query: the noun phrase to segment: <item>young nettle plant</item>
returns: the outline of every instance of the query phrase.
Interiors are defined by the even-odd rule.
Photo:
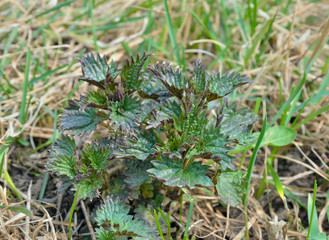
[[[48,169],[62,177],[67,185],[74,184],[80,198],[108,197],[103,206],[97,211],[98,239],[112,239],[128,237],[139,239],[156,239],[157,234],[153,231],[151,226],[147,227],[141,219],[128,215],[129,207],[117,197],[119,192],[124,195],[136,198],[144,194],[145,183],[155,183],[166,188],[191,189],[198,187],[214,189],[224,202],[236,206],[240,201],[240,194],[245,193],[244,180],[244,172],[236,171],[232,162],[236,159],[228,153],[234,149],[234,144],[246,145],[254,139],[249,129],[257,118],[247,107],[237,108],[237,102],[229,102],[224,97],[240,86],[250,82],[247,78],[233,74],[208,73],[200,61],[194,62],[192,71],[186,73],[165,63],[144,66],[150,55],[145,55],[129,60],[120,70],[115,62],[107,63],[107,58],[90,54],[80,60],[83,75],[81,79],[97,87],[97,90],[92,90],[69,102],[60,119],[60,129],[63,133],[51,151]],[[96,130],[97,125],[101,125],[103,136],[78,148],[73,137],[77,135],[90,136],[91,132]],[[110,176],[113,168],[124,165],[124,170],[119,174]],[[121,188],[116,187],[119,180]]]

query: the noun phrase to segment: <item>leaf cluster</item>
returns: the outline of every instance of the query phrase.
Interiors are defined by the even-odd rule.
[[[94,197],[99,195],[114,194],[115,191],[107,171],[113,166],[122,165],[126,169],[120,174],[124,179],[123,184],[132,191],[138,192],[142,185],[157,180],[169,187],[192,189],[199,186],[210,188],[214,187],[223,201],[236,206],[240,201],[240,194],[244,192],[244,173],[234,169],[233,162],[235,158],[229,154],[237,144],[244,145],[249,144],[254,138],[250,130],[257,118],[248,107],[237,108],[237,102],[228,103],[225,96],[233,92],[238,86],[251,82],[246,78],[234,73],[208,73],[201,61],[196,61],[189,72],[183,72],[170,64],[160,63],[144,66],[150,55],[145,54],[132,58],[120,69],[114,61],[107,63],[107,58],[91,54],[79,59],[83,75],[80,79],[94,85],[94,89],[69,102],[61,115],[59,127],[63,134],[51,151],[48,169],[67,179],[79,188],[79,197]],[[111,239],[119,236],[147,239],[148,233],[138,232],[140,222],[127,215],[127,209],[117,201],[107,201],[97,214],[99,226],[98,233],[99,239]],[[101,127],[105,137],[77,147],[74,140],[70,135],[78,136],[90,136],[90,133],[96,130],[97,126]],[[215,167],[211,167],[213,162]]]

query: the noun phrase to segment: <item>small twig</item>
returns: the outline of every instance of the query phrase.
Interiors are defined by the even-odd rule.
[[[94,230],[90,221],[89,216],[89,215],[86,208],[83,200],[80,201],[80,202],[82,209],[82,210],[84,214],[85,218],[89,231],[90,231],[92,240],[96,240],[95,233],[94,235]]]

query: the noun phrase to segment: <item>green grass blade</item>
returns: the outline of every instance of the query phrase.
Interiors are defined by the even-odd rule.
[[[177,62],[180,67],[182,67],[182,62],[179,53],[179,49],[177,43],[174,29],[171,21],[171,17],[169,12],[168,3],[167,5],[167,0],[163,0],[164,7],[165,13],[166,22],[168,27],[170,40],[174,51]]]
[[[250,48],[248,49],[244,58],[244,62],[246,66],[249,59],[250,59],[252,55],[255,51],[258,44],[265,35],[270,29],[270,27],[273,21],[273,18],[276,16],[274,16],[266,22],[260,31],[255,37],[252,42],[252,44]]]
[[[80,186],[78,186],[76,191],[75,194],[71,208],[69,219],[69,239],[71,240],[72,238],[72,220],[74,212],[78,198],[79,190]]]
[[[284,202],[284,190],[280,179],[277,173],[271,165],[272,164],[267,164],[268,169],[269,169],[274,181],[275,186],[280,197]]]
[[[267,126],[267,118],[265,115],[263,126],[259,136],[254,150],[253,151],[249,164],[248,169],[247,175],[246,177],[247,181],[246,192],[243,196],[242,200],[244,207],[244,218],[246,229],[246,238],[249,239],[249,233],[247,225],[248,224],[247,207],[247,201],[250,185],[251,180],[251,176],[256,159],[259,148],[264,136]]]
[[[32,217],[33,216],[33,212],[30,210],[24,207],[16,206],[10,206],[0,205],[0,209],[5,209],[18,212],[22,213],[28,216],[28,217]]]
[[[309,193],[308,198],[308,213],[309,227],[307,237],[307,239],[310,239],[310,236],[315,235],[317,232],[318,234],[318,219],[316,211],[315,203],[316,199],[317,183],[315,179],[314,186],[314,188],[313,199]]]
[[[307,116],[304,120],[297,124],[293,127],[294,130],[298,128],[299,127],[312,119],[317,116],[329,110],[329,105],[328,105],[324,107],[314,113],[311,114]]]
[[[39,76],[34,78],[30,81],[30,85],[31,85],[46,78],[50,76],[59,70],[68,66],[68,64],[64,64],[66,65],[61,66],[47,72],[46,72],[43,74]]]
[[[300,92],[306,81],[306,77],[308,72],[304,72],[303,78],[302,79],[297,87],[293,92],[288,99],[279,110],[268,125],[268,128],[272,126],[281,115],[288,107],[292,101],[297,95]]]
[[[158,216],[155,209],[154,210],[154,214],[155,218],[158,231],[159,234],[162,240],[164,240],[165,239],[162,232]]]
[[[27,93],[29,82],[29,75],[30,65],[31,55],[31,51],[32,50],[28,49],[27,53],[25,71],[25,75],[23,88],[22,92],[22,96],[20,108],[20,112],[19,119],[21,124],[24,124],[25,120],[26,101]]]
[[[68,5],[69,5],[75,1],[76,0],[68,0],[70,1],[66,1],[55,6],[40,13],[35,16],[34,18],[38,18],[49,13],[59,9]],[[27,21],[28,23],[31,19]]]
[[[91,18],[92,28],[93,40],[96,53],[97,51],[98,53],[98,49],[97,38],[95,24],[93,12],[94,6],[94,0],[89,0],[90,20]]]
[[[5,169],[3,176],[7,183],[10,188],[14,193],[20,201],[24,201],[23,200],[18,191],[9,174]]]
[[[191,220],[193,212],[194,204],[194,200],[193,198],[190,202],[190,205],[188,215],[187,221],[184,234],[184,238],[182,239],[187,240],[188,238],[188,232],[190,225]]]

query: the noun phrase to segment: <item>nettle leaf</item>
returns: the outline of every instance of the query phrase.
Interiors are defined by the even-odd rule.
[[[104,55],[103,58],[98,54],[97,54],[95,59],[95,56],[91,53],[89,54],[88,54],[84,57],[80,59],[78,59],[81,64],[82,71],[83,75],[80,79],[88,82],[99,87],[103,87],[104,82],[106,78],[109,67],[107,63],[107,59]]]
[[[122,70],[121,77],[123,81],[128,89],[138,89],[141,83],[139,80],[140,75],[142,70],[142,68],[148,58],[154,54],[150,54],[146,55],[144,51],[143,57],[142,55],[140,58],[138,54],[135,60],[133,57],[130,62],[128,60]]]
[[[105,169],[105,168],[108,163],[108,159],[112,156],[113,156],[111,149],[107,147],[100,147],[94,143],[93,144],[89,144],[83,149],[82,153],[81,160],[84,164],[88,166],[92,166],[95,170],[100,170]]]
[[[124,181],[128,184],[130,188],[136,188],[140,186],[142,184],[151,180],[150,176],[147,172],[147,170],[152,168],[151,162],[147,161],[137,161],[134,159],[130,160],[125,160],[125,165],[127,168],[124,173],[126,175],[126,179]]]
[[[143,84],[140,84],[138,90],[140,95],[145,98],[149,98],[162,101],[171,97],[172,97],[168,90],[167,90],[159,79],[151,72],[142,72],[141,78],[143,78]]]
[[[175,96],[180,99],[183,97],[183,88],[187,86],[188,80],[188,78],[185,73],[181,72],[178,67],[175,69],[172,68],[172,65],[168,65],[165,63],[160,64],[158,63],[148,68],[163,84],[173,96]]]
[[[245,145],[249,143],[256,138],[250,133],[250,127],[258,118],[248,107],[244,107],[236,110],[237,102],[234,102],[228,106],[225,106],[221,114],[220,114],[222,119],[220,123],[221,133],[222,134],[230,139],[235,140],[240,144]]]
[[[193,105],[189,113],[185,114],[186,113],[182,113],[179,117],[180,118],[174,117],[174,120],[175,128],[180,132],[187,136],[188,135],[195,137],[195,136],[198,137],[199,136],[201,131],[206,124],[207,122],[206,116],[206,112],[202,110],[202,109],[195,105]]]
[[[113,233],[115,232],[107,231],[103,228],[102,227],[97,229],[97,239],[100,240],[117,240],[121,239],[119,240],[128,239],[126,238],[119,238]]]
[[[90,179],[82,180],[78,183],[79,187],[79,189],[78,194],[80,198],[85,198],[90,197],[88,198],[93,198],[97,196],[97,194],[96,190],[101,188],[103,184],[103,179],[101,178],[95,177],[91,180]]]
[[[205,166],[198,162],[194,162],[185,169],[183,169],[183,161],[181,160],[176,162],[165,156],[161,156],[161,161],[157,160],[151,161],[155,168],[149,169],[148,172],[152,174],[151,176],[165,183],[165,185],[175,187],[185,187],[194,188],[198,185],[206,187],[210,187],[214,185],[213,184],[209,177],[205,175],[208,171],[209,166]]]
[[[162,104],[155,108],[153,112],[152,111],[151,119],[147,122],[148,124],[149,125],[145,128],[148,129],[153,128],[157,128],[160,124],[166,120],[172,119],[180,117],[182,113],[182,109],[180,103],[179,105],[178,101],[172,98],[173,99],[168,99],[162,103]]]
[[[241,194],[247,193],[246,192],[245,177],[245,172],[241,171],[237,171],[233,172],[224,172],[218,175],[217,177],[217,181],[216,188],[217,192],[223,201],[233,206],[237,206],[241,201],[240,193]]]
[[[202,62],[199,59],[193,63],[193,73],[190,83],[194,89],[198,92],[205,90],[208,79],[207,72],[206,74],[206,69]]]
[[[217,159],[215,158],[220,158],[221,168],[224,170],[228,168],[234,170],[234,165],[231,163],[234,161],[235,157],[232,156],[227,153],[232,150],[232,147],[228,146],[228,144],[232,141],[230,140],[225,138],[225,136],[221,135],[219,129],[220,128],[214,128],[213,126],[209,126],[203,131],[202,135],[201,140],[197,146],[196,149],[198,149],[199,153],[201,153],[205,155],[206,158],[209,153],[209,157],[214,159],[215,160]]]
[[[89,103],[94,103],[100,105],[105,104],[107,100],[105,93],[100,91],[101,90],[94,91],[96,90],[92,90],[88,92],[87,91],[86,98],[86,102]]]
[[[124,157],[135,157],[140,160],[144,160],[155,153],[154,149],[155,143],[156,143],[155,138],[151,132],[145,132],[138,135],[136,140],[130,139],[128,139],[125,141],[127,145],[121,148],[121,152],[117,152],[118,155]]]
[[[47,167],[50,171],[54,172],[58,175],[61,175],[67,177],[71,180],[73,180],[77,174],[75,168],[76,164],[75,151],[76,147],[74,139],[71,139],[70,137],[62,135],[60,139],[56,141],[55,145],[54,146],[50,151],[50,155],[49,160]]]
[[[139,120],[137,115],[139,114],[141,107],[141,101],[136,97],[134,97],[130,95],[125,95],[123,100],[120,102],[113,102],[109,104],[109,108],[110,107],[112,111],[110,115],[111,121],[111,122],[115,124],[115,128],[117,129],[120,127],[124,130],[128,130],[134,127],[138,126],[138,122]]]
[[[216,94],[218,97],[222,97],[227,95],[232,92],[238,87],[242,85],[250,82],[247,77],[241,77],[240,74],[235,75],[234,72],[230,74],[229,73],[225,73],[224,75],[219,74],[221,73],[211,74],[208,79],[209,83],[209,91],[212,93]]]
[[[121,202],[117,199],[110,199],[105,201],[104,205],[95,212],[97,216],[95,219],[97,223],[100,228],[96,229],[97,233],[104,235],[104,231],[107,231],[121,237],[131,237],[134,239],[143,240],[141,239],[150,240],[157,239],[159,238],[155,230],[151,227],[149,223],[137,218],[133,219],[133,215],[128,215],[129,209],[125,204]]]
[[[90,134],[90,132],[96,129],[96,125],[100,122],[102,121],[102,117],[96,116],[95,109],[91,108],[85,108],[84,111],[80,110],[80,106],[75,102],[73,101],[69,101],[68,105],[70,105],[66,108],[64,108],[64,112],[65,113],[61,114],[59,127],[61,131],[69,130],[78,135],[82,135],[83,133]]]

